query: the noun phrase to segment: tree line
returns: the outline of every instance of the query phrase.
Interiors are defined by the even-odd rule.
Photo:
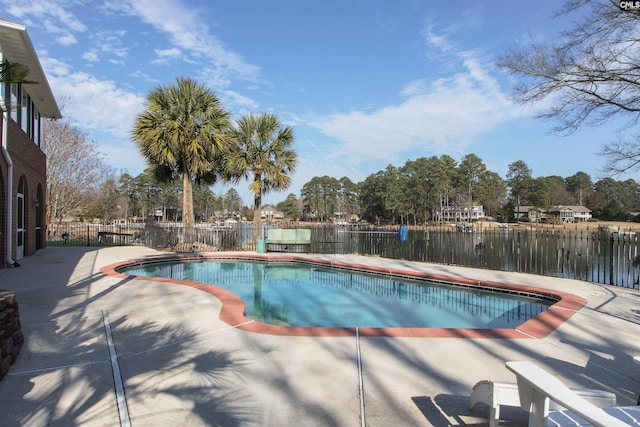
[[[570,206],[579,205],[591,209],[593,217],[602,220],[638,220],[632,213],[640,210],[640,184],[632,179],[621,181],[608,177],[594,182],[586,172],[578,172],[568,177],[554,176],[533,177],[532,171],[524,161],[519,160],[510,164],[505,178],[487,169],[481,158],[474,154],[466,154],[459,163],[448,155],[425,157],[407,161],[400,167],[389,165],[384,169],[368,176],[362,182],[354,183],[347,177],[339,179],[327,176],[313,178],[303,186],[301,193],[302,219],[324,221],[339,217],[347,219],[355,214],[362,219],[375,224],[423,224],[436,219],[436,213],[446,206],[464,206],[482,205],[486,215],[501,221],[514,221],[516,208],[520,206],[531,206],[545,210],[558,205]]]

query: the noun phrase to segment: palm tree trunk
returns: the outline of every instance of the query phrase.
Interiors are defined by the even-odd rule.
[[[254,194],[254,208],[253,229],[253,233],[254,241],[260,240],[262,239],[261,228],[261,212],[262,208],[261,203],[261,194]]]
[[[183,173],[183,215],[184,242],[193,242],[194,215],[193,208],[192,183],[189,174]]]

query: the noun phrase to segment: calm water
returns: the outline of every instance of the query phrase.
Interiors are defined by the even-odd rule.
[[[310,267],[305,265],[243,262],[224,262],[195,260],[157,263],[123,269],[123,273],[142,276],[169,277],[214,285],[229,290],[244,300],[247,306],[245,316],[265,323],[292,326],[345,327],[427,327],[450,328],[513,328],[546,309],[550,302],[529,297],[516,297],[494,292],[470,290],[453,285],[444,285],[426,281],[409,281],[380,275],[358,274],[327,268]]]

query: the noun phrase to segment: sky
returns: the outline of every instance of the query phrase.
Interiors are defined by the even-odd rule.
[[[492,170],[504,178],[510,163],[523,159],[534,177],[556,175],[567,177],[581,171],[590,174],[594,182],[603,177],[604,160],[598,154],[603,144],[616,139],[614,124],[583,128],[566,137],[552,132],[556,123],[535,118],[537,106],[521,106],[511,99],[516,80],[494,64],[508,48],[528,45],[530,38],[551,43],[569,23],[553,15],[562,4],[557,0],[541,0],[526,3],[510,1],[342,0],[0,0],[0,17],[25,25],[65,118],[101,147],[106,163],[118,173],[126,172],[135,176],[143,171],[146,163],[130,137],[133,120],[144,108],[146,95],[155,88],[174,84],[179,77],[190,77],[211,88],[235,119],[246,113],[275,113],[283,124],[293,127],[299,162],[290,187],[282,192],[266,194],[262,203],[278,203],[291,193],[299,197],[302,186],[316,176],[347,177],[356,183],[390,165],[399,167],[420,157],[449,155],[459,162],[466,154],[476,154]],[[217,185],[213,188],[218,196],[235,187],[246,206],[253,203],[245,181],[233,186]]]

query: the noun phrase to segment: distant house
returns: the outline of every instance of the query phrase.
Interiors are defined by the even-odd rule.
[[[571,209],[575,211],[574,217],[576,221],[587,221],[592,219],[592,211],[589,209],[583,206],[570,206]]]
[[[523,205],[525,206],[517,206],[514,211],[516,220],[527,220],[531,222],[539,222],[547,217],[545,209],[538,208],[533,206]]]
[[[486,217],[482,205],[460,206],[456,205],[454,206],[445,206],[440,210],[436,210],[436,221],[453,222],[468,222]]]
[[[547,213],[549,220],[558,223],[566,223],[583,222],[592,219],[591,210],[583,206],[566,206],[560,205],[552,207]]]
[[[0,61],[21,64],[29,70],[26,80],[34,83],[0,83],[0,109],[3,117],[0,126],[1,141],[0,168],[0,267],[7,267],[24,257],[34,254],[37,250],[45,247],[46,239],[46,157],[41,147],[43,139],[43,122],[45,118],[57,119],[62,117],[58,106],[30,39],[25,26],[0,18]]]
[[[283,212],[278,210],[272,206],[267,206],[263,207],[261,213],[261,218],[266,219],[284,219],[285,216]]]
[[[356,223],[360,221],[359,215],[355,213],[350,214],[345,212],[335,212],[333,220],[334,224],[339,225],[344,225]]]

